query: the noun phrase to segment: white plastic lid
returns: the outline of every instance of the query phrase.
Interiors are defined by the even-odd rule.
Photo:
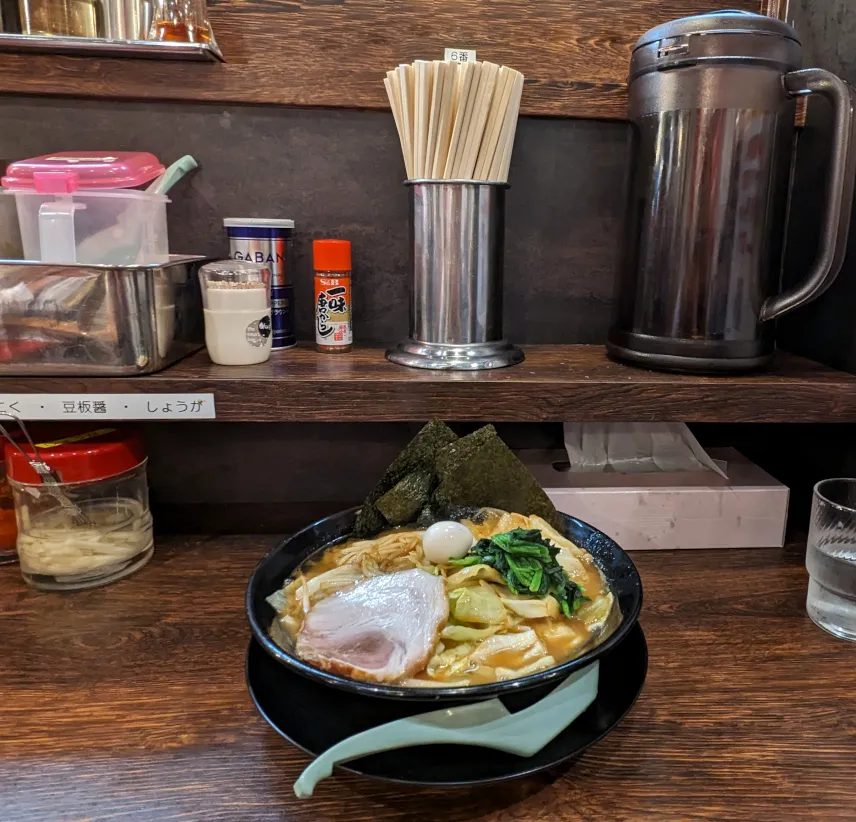
[[[288,219],[256,218],[224,218],[223,223],[224,227],[254,227],[277,228],[294,228],[295,225],[294,220]]]

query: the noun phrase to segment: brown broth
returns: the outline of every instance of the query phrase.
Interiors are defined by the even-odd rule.
[[[361,556],[360,547],[364,546],[372,558],[392,556],[391,563],[413,562],[408,553],[414,545],[418,547],[417,555],[422,563],[421,567],[433,568],[421,555],[421,534],[417,534],[411,526],[382,532],[372,540],[351,539],[325,549],[302,566],[299,573],[307,582],[322,574],[345,565],[354,564],[354,554]],[[531,627],[547,652],[558,664],[568,661],[604,640],[620,621],[620,613],[614,604],[605,629],[593,635],[581,617],[515,618],[515,625],[498,631],[497,635],[512,634]],[[454,678],[465,678],[471,684],[495,681],[494,668],[521,669],[540,657],[531,646],[524,649],[502,649],[491,654],[490,666],[477,666],[474,662],[464,671],[456,674]],[[572,577],[583,589],[586,596],[593,601],[609,593],[608,586],[592,556],[577,548],[572,555],[579,560],[579,567]],[[492,536],[515,527],[530,527],[528,518],[516,514],[503,516],[496,514],[478,525],[466,522],[477,539]],[[436,686],[448,685],[452,680],[432,678],[425,669],[416,675],[413,680]],[[377,543],[395,535],[400,537],[381,544],[404,545],[398,553],[386,554]],[[503,597],[514,597],[506,587],[491,582],[492,587]],[[456,567],[439,565],[440,573],[447,577],[462,569]],[[449,650],[467,644],[441,638],[444,649]],[[298,624],[302,624],[302,611],[295,607],[292,611]],[[399,569],[380,566],[379,572],[389,573]],[[584,604],[580,610],[585,616],[586,606],[594,607],[596,602]],[[420,567],[418,563],[406,567]]]

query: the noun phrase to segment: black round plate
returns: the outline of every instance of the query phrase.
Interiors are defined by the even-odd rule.
[[[371,778],[423,786],[465,786],[519,778],[551,767],[579,754],[609,733],[629,711],[642,689],[647,671],[647,647],[642,629],[637,623],[618,647],[600,658],[599,694],[591,707],[568,728],[534,756],[526,758],[492,749],[470,746],[441,745],[412,747],[367,756],[339,767],[343,770]],[[316,755],[352,735],[391,721],[431,710],[430,705],[365,696],[327,687],[277,663],[254,639],[247,651],[246,674],[250,694],[261,715],[280,735],[309,754]]]
[[[561,513],[561,531],[577,545],[589,552],[600,568],[617,600],[623,620],[610,636],[599,645],[578,657],[546,670],[511,681],[459,687],[418,688],[361,681],[323,671],[288,653],[273,642],[268,633],[275,613],[265,598],[282,587],[284,580],[312,555],[352,533],[358,507],[325,518],[288,538],[261,560],[250,578],[246,595],[246,608],[253,636],[269,655],[283,665],[326,685],[364,695],[426,703],[450,700],[469,701],[490,696],[504,696],[515,692],[521,694],[530,689],[555,685],[574,671],[582,669],[614,648],[627,636],[638,618],[642,602],[642,585],[637,569],[628,555],[609,537],[586,523]]]

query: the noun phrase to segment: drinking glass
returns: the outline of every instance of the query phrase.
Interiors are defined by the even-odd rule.
[[[806,566],[810,576],[806,606],[809,617],[821,628],[841,638],[856,641],[856,479],[839,478],[821,481],[814,488],[812,509],[806,557]]]

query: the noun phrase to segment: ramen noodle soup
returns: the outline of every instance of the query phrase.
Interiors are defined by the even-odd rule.
[[[622,619],[615,598],[592,556],[560,534],[542,518],[489,509],[462,523],[442,523],[440,544],[435,540],[437,525],[426,531],[407,526],[388,530],[371,539],[352,539],[328,548],[308,561],[267,600],[277,610],[270,635],[282,648],[317,667],[356,679],[416,687],[453,687],[491,683],[523,677],[569,661],[603,642]],[[444,556],[444,545],[460,541],[461,531],[465,542]]]

